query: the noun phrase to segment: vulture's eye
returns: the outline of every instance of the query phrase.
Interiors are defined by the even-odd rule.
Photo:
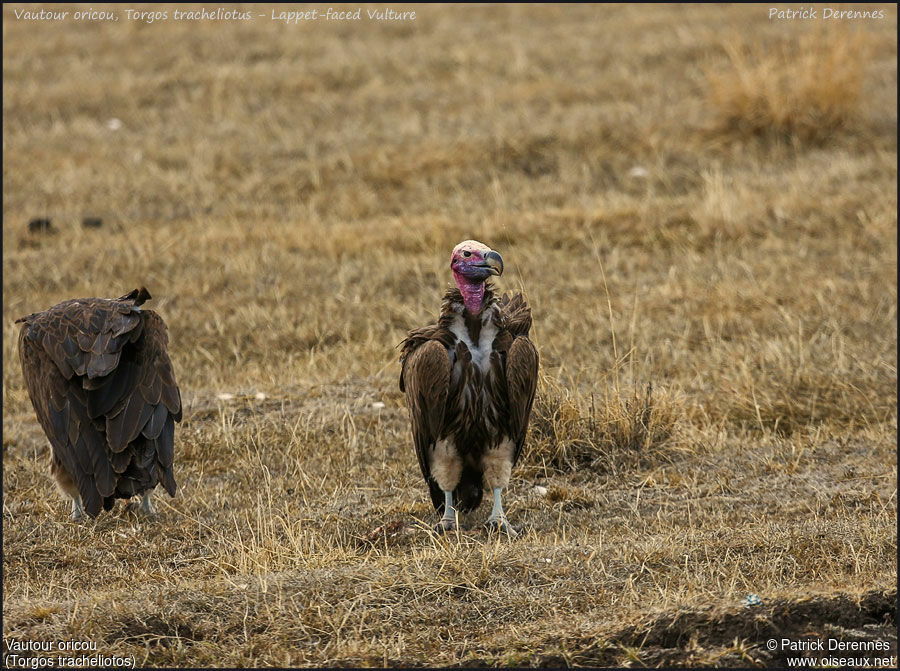
[[[463,256],[467,258],[470,257],[471,257],[472,253],[469,251],[464,251],[463,254]]]

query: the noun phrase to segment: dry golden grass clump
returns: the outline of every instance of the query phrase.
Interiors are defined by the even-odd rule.
[[[760,135],[821,142],[858,119],[862,88],[870,58],[864,32],[839,25],[835,27],[822,27],[770,43],[764,43],[736,34],[721,44],[729,60],[724,68],[708,70],[708,101],[721,127],[744,135]]]
[[[534,405],[531,427],[531,442],[525,454],[523,468],[536,467],[545,478],[555,473],[586,471],[615,473],[669,452],[677,452],[675,432],[683,410],[675,400],[655,390],[650,382],[643,390],[634,389],[629,396],[617,394],[614,389],[604,388],[600,397],[576,398],[557,381],[545,377],[541,381]]]
[[[767,8],[744,5],[549,5],[419,6],[411,23],[28,22],[4,5],[3,48],[3,634],[5,642],[81,640],[146,666],[787,666],[786,655],[766,648],[769,637],[881,640],[896,654],[897,460],[897,8],[885,5],[885,19],[832,26],[767,19]],[[158,519],[145,521],[119,510],[73,525],[47,471],[48,448],[25,392],[16,352],[16,318],[75,296],[116,296],[143,284],[170,330],[169,351],[183,392],[184,418],[176,431],[177,497],[157,496]],[[503,503],[520,536],[512,543],[483,533],[484,509],[471,514],[458,536],[438,537],[418,525],[435,518],[414,454],[396,357],[407,330],[433,321],[447,285],[450,249],[470,237],[501,251],[507,266],[497,288],[527,292],[542,372],[528,440]],[[50,218],[55,234],[28,231],[30,219]],[[721,35],[740,34],[724,51]]]

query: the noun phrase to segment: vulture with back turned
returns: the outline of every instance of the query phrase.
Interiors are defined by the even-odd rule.
[[[400,390],[404,391],[411,418],[413,438],[418,461],[436,511],[444,513],[435,528],[442,533],[458,529],[457,513],[476,509],[481,502],[484,488],[492,490],[493,508],[486,523],[487,529],[516,535],[503,510],[501,496],[524,444],[538,376],[538,352],[528,336],[532,322],[530,310],[521,294],[497,296],[487,279],[504,271],[501,255],[479,242],[468,239],[454,247],[450,265],[458,288],[446,291],[438,323],[410,331],[402,344]]]
[[[151,295],[143,287],[117,299],[84,298],[65,301],[49,309],[17,320],[22,326],[18,343],[23,375],[33,407],[52,448],[50,470],[62,492],[72,499],[72,520],[80,519],[84,512],[95,518],[102,507],[109,511],[117,498],[127,499],[142,494],[141,512],[153,514],[149,493],[159,482],[172,497],[176,491],[173,469],[174,453],[174,423],[182,420],[181,398],[167,350],[167,329],[159,314],[139,308]]]

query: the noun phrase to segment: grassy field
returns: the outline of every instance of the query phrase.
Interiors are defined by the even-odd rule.
[[[896,656],[897,502],[897,7],[883,5],[884,19],[771,21],[764,6],[417,6],[410,22],[361,21],[281,23],[266,16],[239,22],[139,21],[98,22],[18,20],[8,4],[3,12],[3,650],[12,641],[91,641],[99,653],[157,666],[298,666],[783,665],[788,654],[765,647],[769,637],[886,640]],[[16,318],[74,296],[119,296],[143,284],[170,328],[170,351],[186,407],[176,433],[177,497],[157,496],[158,517],[147,522],[118,509],[76,524],[48,475],[48,445],[27,399],[16,352]],[[503,503],[522,534],[510,543],[482,533],[487,503],[458,537],[438,538],[414,525],[436,520],[418,469],[398,379],[398,345],[407,330],[435,319],[449,276],[449,250],[468,237],[500,250],[507,265],[498,287],[528,293],[543,368],[528,443]],[[29,233],[30,218],[51,217],[54,233]],[[103,217],[101,228],[82,228],[83,216]]]

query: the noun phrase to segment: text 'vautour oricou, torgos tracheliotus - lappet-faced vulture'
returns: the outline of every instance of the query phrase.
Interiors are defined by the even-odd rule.
[[[522,450],[535,392],[538,372],[538,352],[528,336],[532,321],[530,310],[521,294],[497,296],[487,278],[503,274],[502,256],[481,243],[470,239],[457,245],[451,255],[451,268],[458,288],[446,291],[438,323],[410,331],[402,344],[400,388],[405,394],[411,417],[415,450],[435,508],[444,514],[435,529],[444,532],[458,529],[457,514],[478,508],[485,487],[493,492],[493,507],[486,527],[516,535],[502,509],[501,492],[508,484],[511,471]]]
[[[149,493],[159,482],[172,497],[177,490],[173,471],[174,449],[174,423],[182,420],[181,398],[167,350],[167,328],[158,313],[139,308],[151,295],[143,287],[117,299],[84,298],[65,301],[49,309],[17,320],[23,324],[19,338],[19,354],[26,386],[39,421],[51,444],[51,471],[61,490],[73,500],[72,519],[80,519],[84,512],[96,517],[102,507],[110,511],[116,499],[142,495],[141,512],[153,514]]]

